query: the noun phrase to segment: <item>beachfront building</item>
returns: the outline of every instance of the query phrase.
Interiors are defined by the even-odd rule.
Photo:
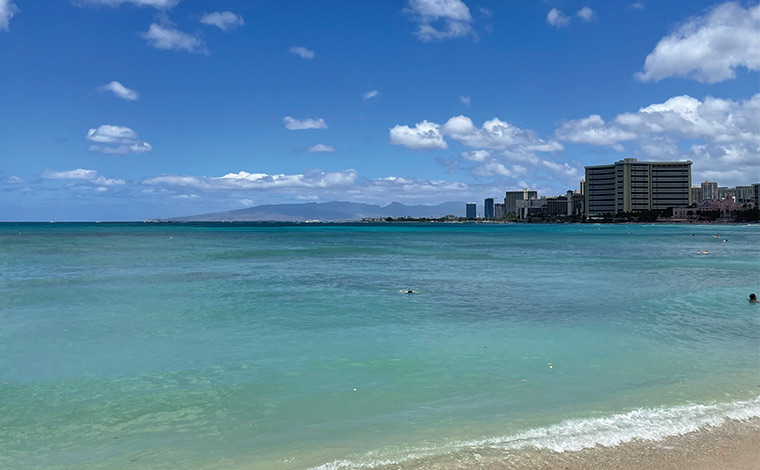
[[[754,204],[754,189],[753,185],[748,185],[744,186],[735,186],[733,194],[737,203],[750,204]]]
[[[708,200],[719,199],[718,190],[718,182],[713,182],[705,181],[701,183],[702,195],[702,200]]]
[[[691,161],[671,162],[641,162],[634,158],[627,158],[610,165],[592,166],[585,167],[586,177],[585,212],[587,216],[612,215],[624,212],[665,209],[671,207],[683,207],[691,204]]]
[[[506,215],[505,209],[505,205],[502,203],[496,203],[494,209],[494,218],[499,219],[504,218]]]
[[[469,219],[475,219],[477,216],[477,212],[476,203],[466,203],[466,218]]]
[[[531,217],[537,216],[548,213],[548,206],[549,200],[543,196],[541,199],[532,198],[528,199],[519,199],[515,201],[517,218],[520,220],[525,220]]]
[[[528,188],[524,188],[522,191],[506,191],[504,201],[505,208],[506,214],[513,213],[517,214],[517,209],[516,202],[520,200],[536,199],[538,198],[537,191],[532,191]]]
[[[484,218],[488,220],[494,219],[494,198],[486,198],[484,201]]]
[[[585,180],[581,180],[579,185],[579,189],[578,194],[583,195],[585,195],[586,189],[586,182]]]
[[[760,183],[756,183],[752,185],[753,189],[753,203],[755,208],[756,208],[760,207]]]
[[[692,204],[698,204],[702,202],[704,200],[701,186],[692,186],[691,189],[691,200]]]

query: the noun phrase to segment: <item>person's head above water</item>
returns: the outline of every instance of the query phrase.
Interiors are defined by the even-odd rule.
[[[751,293],[749,296],[749,301],[752,302],[758,302],[756,295],[757,294]]]

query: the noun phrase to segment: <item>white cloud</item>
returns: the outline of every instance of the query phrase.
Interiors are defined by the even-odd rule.
[[[600,146],[616,146],[617,151],[623,149],[617,145],[623,141],[636,139],[637,135],[615,126],[608,126],[599,115],[591,115],[586,118],[564,122],[556,134],[559,139],[569,141],[576,143],[582,143]]]
[[[397,125],[390,129],[390,143],[397,145],[402,145],[410,149],[420,150],[447,149],[448,145],[443,138],[438,124],[424,121],[415,125],[415,128],[411,128],[405,125]]]
[[[103,5],[114,7],[116,7],[126,3],[130,3],[139,7],[144,7],[146,6],[155,8],[161,10],[166,10],[172,8],[178,4],[181,0],[84,0],[84,3],[88,4]]]
[[[443,127],[443,133],[452,137],[467,146],[502,150],[513,149],[521,149],[533,152],[552,152],[562,150],[563,146],[558,142],[552,140],[548,141],[539,138],[534,131],[521,129],[497,118],[492,119],[484,122],[481,128],[476,128],[470,119],[465,116],[456,116],[449,119]]]
[[[708,96],[701,101],[688,95],[675,96],[662,103],[656,103],[641,108],[636,112],[622,113],[607,123],[599,115],[592,115],[586,118],[564,122],[555,135],[562,140],[599,146],[608,146],[624,151],[622,144],[629,141],[639,149],[633,154],[646,158],[664,160],[690,159],[694,161],[693,169],[696,176],[705,175],[708,171],[729,172],[739,168],[747,175],[760,174],[760,93],[744,101],[738,102]]]
[[[537,157],[536,153],[554,153],[564,149],[562,144],[552,139],[541,139],[535,131],[522,129],[496,118],[485,121],[481,127],[477,127],[468,116],[452,116],[445,124],[441,125],[434,122],[424,121],[413,128],[398,125],[391,129],[391,143],[405,146],[414,150],[448,149],[448,138],[474,149],[461,152],[458,160],[437,159],[452,172],[456,169],[468,170],[475,176],[492,178],[500,180],[526,175],[534,180],[542,178],[546,179],[550,185],[554,185],[557,179],[568,185],[578,174],[577,167],[565,162],[555,162]]]
[[[191,53],[205,54],[209,53],[204,41],[200,37],[188,34],[178,30],[172,25],[168,23],[164,25],[153,23],[150,26],[148,31],[141,34],[142,37],[147,40],[150,46],[162,50],[184,50]]]
[[[13,1],[9,0],[0,0],[0,30],[8,31],[10,21],[14,15],[18,12],[18,8]]]
[[[109,91],[113,93],[118,97],[125,100],[130,101],[134,101],[139,98],[139,94],[135,91],[127,88],[118,81],[111,81],[111,82],[98,88],[99,90],[104,91]]]
[[[653,51],[645,58],[644,71],[636,74],[636,78],[642,81],[657,81],[669,77],[686,77],[707,83],[714,83],[735,78],[737,66],[756,71],[760,70],[760,5],[745,9],[738,3],[729,2],[719,5],[708,12],[705,16],[691,18],[677,28],[674,32],[660,40]]]
[[[215,26],[226,32],[237,28],[245,24],[243,17],[230,11],[224,11],[222,12],[215,12],[204,14],[199,21],[204,24]]]
[[[362,95],[363,99],[363,100],[367,100],[375,98],[380,96],[380,94],[379,90],[375,89],[370,91],[366,92]]]
[[[555,8],[552,8],[547,15],[546,20],[548,24],[558,28],[564,27],[568,25],[570,21],[570,17],[569,17],[564,14],[559,10]]]
[[[468,151],[461,153],[461,157],[467,160],[478,162],[482,162],[491,156],[491,151],[483,149],[478,150]]]
[[[108,178],[101,176],[96,170],[74,169],[76,170],[60,171],[45,170],[40,176],[43,179],[66,180],[87,180],[94,184],[102,187],[103,186],[124,185],[126,180]]]
[[[584,6],[576,13],[576,17],[577,15],[583,21],[589,22],[594,20],[596,18],[596,14],[590,7],[586,6]]]
[[[471,105],[471,98],[469,97],[464,96],[460,96],[460,99],[461,103],[468,107],[472,106]]]
[[[287,115],[283,120],[287,129],[292,130],[319,129],[327,129],[328,127],[323,118],[313,119],[307,119],[301,120],[295,119]]]
[[[271,175],[264,173],[251,173],[244,171],[226,174],[220,177],[203,177],[176,175],[163,175],[145,179],[142,183],[146,185],[175,186],[207,191],[248,191],[254,189],[278,189],[282,190],[301,189],[309,189],[344,187],[352,184],[356,181],[357,175],[356,170],[350,169],[340,172],[327,172],[316,170],[302,174],[287,175],[283,174]]]
[[[297,55],[304,59],[315,59],[315,52],[304,47],[300,46],[292,46],[289,50],[290,53]]]
[[[312,146],[307,149],[308,152],[319,152],[332,153],[337,152],[335,148],[331,146],[322,144],[317,144]]]
[[[640,11],[645,9],[645,4],[642,2],[638,1],[630,4],[626,7],[626,11],[629,11],[636,10]]]
[[[444,39],[462,37],[475,33],[471,25],[472,17],[466,4],[460,0],[409,0],[407,8],[403,11],[409,15],[411,20],[418,23],[418,29],[415,33],[419,39],[425,42]]]
[[[76,170],[60,171],[56,171],[46,170],[42,173],[41,178],[46,179],[81,179],[88,180],[96,178],[98,176],[98,172],[96,170],[74,169]]]
[[[150,144],[140,140],[136,132],[129,128],[121,126],[106,125],[102,125],[95,129],[89,129],[86,139],[97,144],[89,146],[90,151],[108,154],[149,153],[152,149]]]

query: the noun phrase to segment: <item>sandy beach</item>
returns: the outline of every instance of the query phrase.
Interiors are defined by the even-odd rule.
[[[482,449],[475,451],[464,451],[444,459],[410,461],[381,468],[396,469],[461,470],[629,470],[760,470],[760,418],[747,421],[728,421],[722,426],[698,431],[657,441],[634,441],[614,447],[598,447],[581,451],[560,453],[544,450],[508,450]]]

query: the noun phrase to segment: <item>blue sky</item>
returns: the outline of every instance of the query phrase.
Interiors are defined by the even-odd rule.
[[[235,209],[261,204],[341,200],[385,204],[393,201],[428,204],[503,197],[503,191],[529,187],[549,196],[577,188],[585,165],[606,164],[629,156],[645,160],[693,160],[693,184],[708,179],[726,187],[760,182],[760,7],[757,2],[657,1],[399,0],[395,1],[155,0],[0,0],[0,220],[138,220]]]

